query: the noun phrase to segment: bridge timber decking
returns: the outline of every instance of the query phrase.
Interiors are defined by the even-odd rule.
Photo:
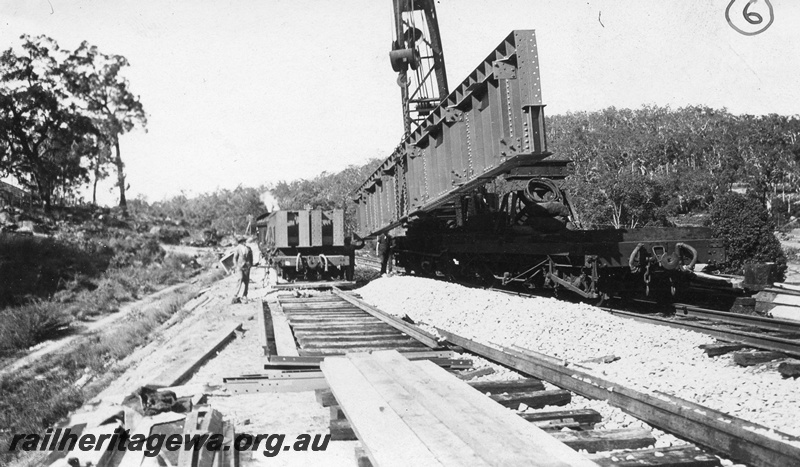
[[[427,361],[411,362],[395,351],[378,351],[371,353],[352,353],[342,357],[326,357],[321,367],[333,393],[362,443],[373,466],[415,465],[438,466],[596,466],[593,462],[501,406],[435,364]]]

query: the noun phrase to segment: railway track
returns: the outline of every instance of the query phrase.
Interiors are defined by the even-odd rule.
[[[800,447],[783,442],[797,439],[687,401],[661,394],[655,396],[634,391],[575,369],[566,362],[523,349],[488,346],[439,329],[439,338],[406,321],[387,314],[335,288],[331,293],[279,295],[266,302],[262,325],[264,330],[265,367],[274,376],[258,382],[261,387],[283,384],[278,380],[294,381],[294,388],[317,389],[320,403],[331,408],[331,439],[357,439],[343,409],[321,381],[320,365],[326,358],[355,353],[395,350],[410,360],[430,360],[453,373],[465,377],[470,374],[471,362],[458,356],[454,351],[465,351],[516,370],[522,375],[516,382],[472,384],[475,389],[487,394],[497,403],[516,410],[521,404],[537,410],[517,413],[524,419],[551,433],[555,438],[573,448],[587,451],[591,460],[602,466],[648,465],[653,466],[712,466],[721,465],[715,454],[756,466],[800,465]],[[587,398],[603,400],[653,426],[693,443],[669,448],[647,448],[655,443],[655,436],[646,429],[595,430],[594,426],[603,419],[599,413],[591,409],[557,410],[576,394]],[[708,316],[691,315],[686,305],[687,314],[680,321],[708,321]],[[231,381],[234,386],[257,390],[252,381]],[[779,333],[795,331],[778,325],[770,330]],[[561,389],[546,389],[542,381],[553,384]],[[747,323],[728,323],[732,326],[751,326]]]
[[[381,263],[380,259],[367,256],[356,256],[356,265],[361,266],[380,271],[381,267]],[[404,273],[405,269],[397,265],[393,265],[393,271],[396,272]]]
[[[721,311],[683,303],[665,305],[654,302],[638,302],[631,305],[621,304],[617,306],[603,306],[599,308],[609,314],[646,323],[690,330],[709,335],[723,342],[740,345],[744,348],[751,348],[766,351],[775,352],[775,359],[787,356],[800,357],[800,322],[797,321]],[[520,296],[539,297],[535,294],[494,288],[486,288],[496,292]],[[740,350],[730,346],[731,351]]]
[[[785,354],[800,358],[800,322],[713,310],[685,304],[673,304],[674,314],[665,317],[652,314],[635,313],[607,307],[601,308],[606,312],[621,317],[654,324],[691,330],[712,336],[721,341],[740,344],[757,349]]]
[[[362,266],[377,270],[380,270],[381,266],[381,261],[377,259],[366,256],[356,256],[356,266]]]
[[[453,358],[454,353],[442,346],[434,336],[399,319],[381,312],[334,287],[331,293],[279,294],[264,302],[263,324],[265,342],[266,366],[272,369],[297,368],[316,368],[325,357],[343,355],[347,353],[380,350],[395,350],[411,359],[429,359],[446,366],[463,366],[463,361]]]

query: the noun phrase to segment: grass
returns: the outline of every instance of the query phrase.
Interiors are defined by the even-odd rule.
[[[158,327],[176,313],[192,297],[193,293],[176,293],[142,309],[131,312],[126,318],[104,333],[92,336],[61,354],[47,356],[21,373],[0,378],[0,428],[0,446],[7,446],[14,433],[40,433],[99,393],[106,384],[125,370],[121,362],[135,350],[156,338]],[[102,381],[80,388],[74,383],[87,374],[99,376]],[[17,455],[0,449],[0,465],[5,465]]]
[[[167,255],[154,238],[139,236],[129,231],[106,232],[103,238],[86,238],[82,232],[60,232],[57,238],[26,237],[0,234],[0,357],[13,357],[23,350],[65,332],[73,321],[116,313],[122,304],[135,300],[170,285],[182,282],[196,272],[193,257],[177,254]],[[4,450],[14,433],[40,433],[96,395],[114,378],[125,370],[124,361],[136,349],[153,340],[159,327],[179,310],[192,297],[190,292],[177,292],[132,311],[109,328],[79,340],[61,353],[46,355],[29,367],[0,378],[0,465],[5,465],[17,455]],[[91,384],[79,387],[74,384],[87,374],[95,378]]]
[[[35,300],[28,304],[0,310],[0,354],[30,347],[41,341],[55,337],[72,321],[72,316],[58,303],[39,300]]]
[[[55,336],[68,324],[74,320],[95,317],[117,312],[123,303],[135,300],[165,287],[184,281],[193,270],[184,266],[191,261],[191,257],[183,255],[169,255],[162,262],[151,262],[145,266],[127,266],[116,268],[109,268],[99,279],[89,280],[83,276],[75,278],[65,284],[64,288],[53,295],[51,301],[31,297],[27,303],[0,309],[0,356],[8,356]]]
[[[50,238],[30,237],[8,234],[0,234],[0,308],[24,303],[31,297],[48,298],[73,278],[98,278],[108,266],[114,254],[113,250],[96,241],[60,240]]]

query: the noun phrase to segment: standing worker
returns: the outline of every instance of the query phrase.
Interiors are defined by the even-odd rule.
[[[392,259],[392,238],[389,233],[385,233],[379,237],[376,247],[376,252],[381,258],[381,274],[386,274],[388,268],[388,272],[391,273],[393,268]]]
[[[241,236],[238,240],[238,244],[234,251],[233,261],[235,270],[239,277],[236,290],[232,303],[241,303],[241,299],[247,299],[249,283],[250,270],[253,264],[253,255],[252,250],[245,244],[246,238]],[[243,284],[243,293],[240,300],[238,295]]]

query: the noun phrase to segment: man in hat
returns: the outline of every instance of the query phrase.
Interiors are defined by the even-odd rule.
[[[245,243],[245,237],[239,237],[237,246],[234,251],[233,262],[234,260],[234,268],[239,278],[235,294],[232,303],[241,303],[241,299],[247,299],[249,283],[250,270],[253,264],[253,255],[252,251]],[[239,292],[243,285],[243,292],[240,300],[239,296]]]

